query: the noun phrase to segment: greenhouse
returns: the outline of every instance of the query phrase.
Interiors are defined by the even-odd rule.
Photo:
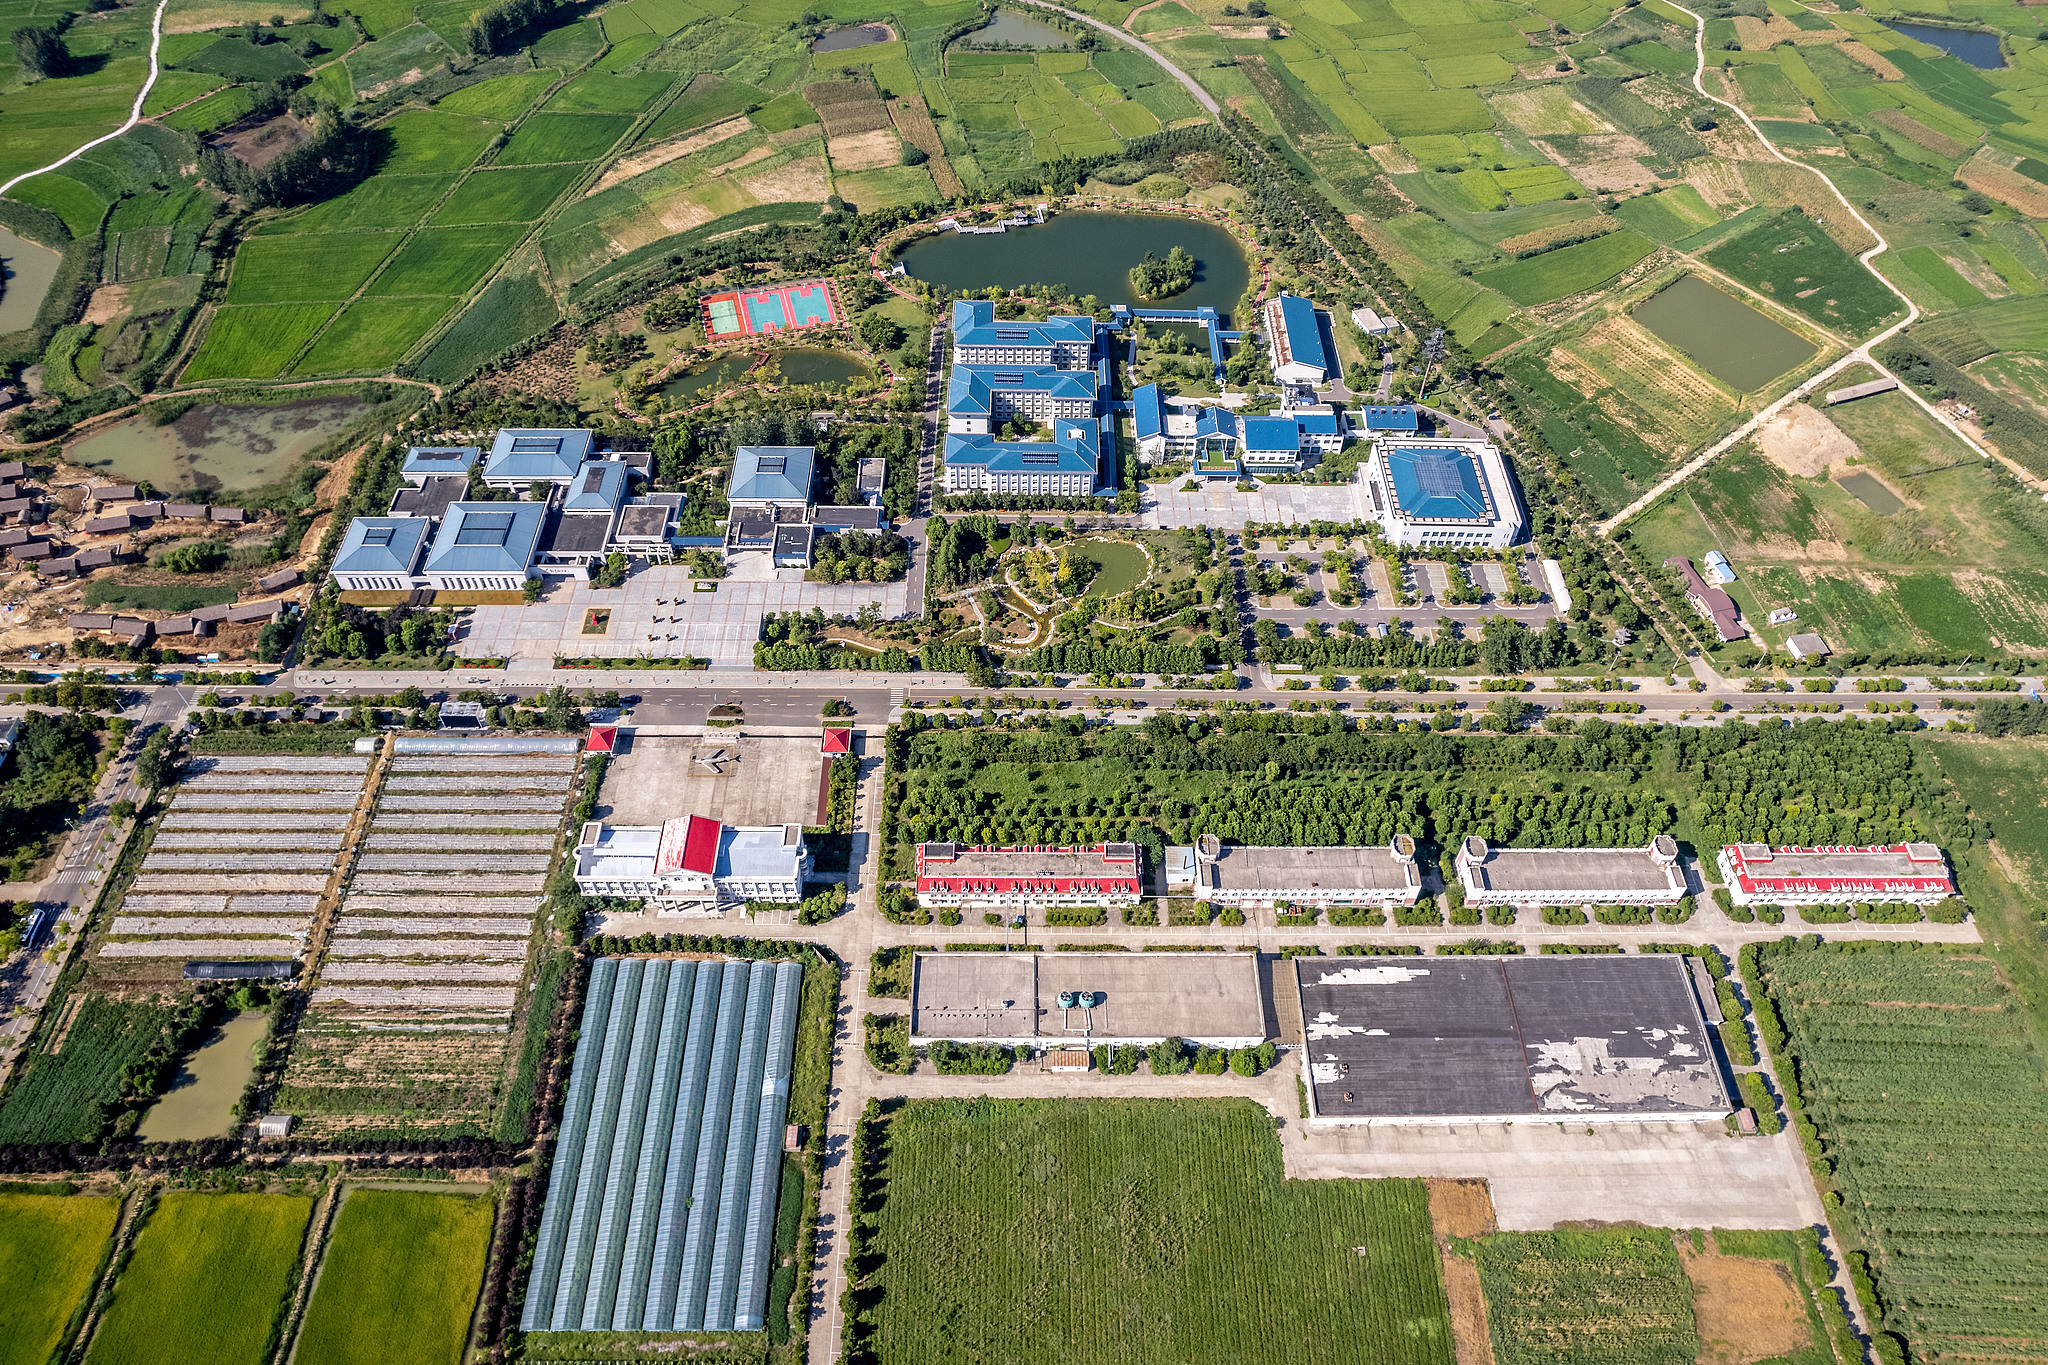
[[[594,963],[521,1325],[527,1331],[757,1330],[763,1327],[802,970],[798,962],[701,962],[606,958]]]

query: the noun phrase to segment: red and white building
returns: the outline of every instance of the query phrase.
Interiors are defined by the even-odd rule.
[[[1073,847],[1029,846],[1003,847],[970,846],[951,843],[923,843],[917,848],[917,898],[921,904],[1016,909],[1079,905],[1127,906],[1136,904],[1143,896],[1139,850],[1132,842]]]
[[[1955,885],[1940,848],[1928,842],[1861,847],[1773,847],[1751,843],[1722,847],[1717,860],[1722,878],[1736,904],[1834,905],[1860,901],[1889,901],[1928,905],[1955,895]]]
[[[584,824],[574,856],[574,875],[579,891],[588,896],[641,899],[659,913],[717,913],[724,904],[749,901],[797,903],[812,863],[800,824],[757,827],[726,826],[714,819],[693,815],[669,819],[659,826],[610,826],[597,821]]]

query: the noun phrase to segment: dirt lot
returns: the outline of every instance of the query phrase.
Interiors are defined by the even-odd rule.
[[[1428,1184],[1430,1209],[1433,1229],[1440,1238],[1476,1238],[1496,1231],[1494,1210],[1487,1187],[1483,1182],[1464,1180],[1431,1180]]]
[[[1443,1275],[1453,1335],[1456,1365],[1494,1365],[1484,1293],[1475,1262],[1470,1258],[1454,1255],[1446,1248],[1441,1251]]]
[[[1860,448],[1825,415],[1808,404],[1801,403],[1789,406],[1759,428],[1757,437],[1764,454],[1787,473],[1802,478],[1822,477],[1832,467],[1861,455]]]
[[[613,760],[600,794],[599,817],[613,824],[648,825],[695,813],[735,825],[765,825],[791,822],[808,825],[816,823],[818,791],[823,762],[816,738],[759,737],[703,738],[635,736],[625,752]]]
[[[1685,1258],[1685,1266],[1696,1287],[1695,1320],[1701,1344],[1700,1365],[1737,1365],[1795,1353],[1810,1344],[1812,1337],[1809,1320],[1797,1289],[1782,1267],[1772,1262],[1712,1254]]]

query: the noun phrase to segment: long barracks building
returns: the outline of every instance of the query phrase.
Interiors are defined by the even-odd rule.
[[[1067,905],[1129,906],[1137,903],[1143,894],[1138,846],[1129,842],[1086,846],[1027,846],[993,847],[928,842],[918,846],[916,868],[918,900],[925,905],[970,906],[1017,910]]]
[[[1941,849],[1930,843],[1900,843],[1886,846],[1801,848],[1746,844],[1725,846],[1716,861],[1732,899],[1738,904],[1825,905],[1864,900],[1901,901],[1916,904],[1934,904],[1956,893]]]

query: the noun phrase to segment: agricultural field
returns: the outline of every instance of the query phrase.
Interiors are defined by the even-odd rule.
[[[81,991],[51,1007],[55,1012],[45,1030],[47,1037],[26,1060],[20,1072],[0,1097],[0,1143],[90,1142],[105,1134],[124,1097],[123,1071],[145,1057],[174,1013],[170,1000],[144,996],[126,1000]]]
[[[1733,277],[1844,336],[1860,339],[1903,311],[1896,297],[1857,263],[1853,257],[1804,215],[1789,211],[1706,254],[1706,260]]]
[[[1699,1352],[1690,1285],[1669,1232],[1642,1228],[1566,1229],[1540,1233],[1498,1233],[1479,1242],[1476,1256],[1496,1365],[1529,1365],[1566,1359],[1582,1365],[1691,1365]]]
[[[531,996],[530,949],[557,832],[576,777],[574,755],[560,752],[482,756],[401,755],[393,759],[343,897],[333,937],[316,974],[276,1105],[299,1116],[300,1129],[313,1134],[475,1136],[524,1132],[525,1116],[502,1108],[515,1029]]]
[[[14,1194],[0,1194],[0,1290],[6,1306],[0,1308],[0,1365],[43,1365],[60,1343],[72,1317],[89,1288],[119,1216],[119,1199],[108,1197]]]
[[[1789,940],[1761,955],[1764,980],[1798,1061],[1805,1115],[1818,1130],[1831,1183],[1845,1198],[1841,1215],[1867,1253],[1885,1312],[1881,1327],[1903,1338],[1915,1359],[1965,1358],[1992,1350],[2009,1359],[2043,1359],[2048,1351],[2032,1319],[2048,1288],[2039,1246],[2048,1234],[2048,1182],[2027,1154],[2048,1119],[2048,1095],[2041,1083],[2042,1057],[2027,1012],[1988,955],[1905,944],[1875,952]]]
[[[977,1101],[913,1101],[889,1118],[878,1235],[877,1355],[902,1365],[976,1358],[1138,1358],[1217,1363],[1260,1355],[1277,1339],[1305,1361],[1450,1362],[1452,1335],[1421,1181],[1283,1181],[1271,1119],[1249,1101]],[[1177,1154],[1170,1169],[1157,1161],[1160,1151]]]
[[[94,1332],[84,1359],[91,1365],[148,1365],[172,1359],[199,1365],[262,1365],[273,1345],[280,1309],[297,1276],[302,1246],[312,1208],[311,1198],[287,1195],[173,1193],[163,1194],[143,1226],[132,1253],[114,1285],[112,1299]]]
[[[1772,645],[1798,629],[1819,631],[1838,651],[1941,649],[1981,653],[1998,647],[2022,653],[2048,652],[2048,562],[2038,546],[2048,524],[2038,500],[2023,495],[2001,468],[1983,466],[1901,395],[1892,393],[1832,407],[1795,427],[1766,428],[1765,447],[1781,452],[1777,461],[1752,442],[1722,458],[1631,522],[1631,533],[1659,559],[1720,548],[1739,574],[1727,588]],[[1883,511],[1851,492],[1860,473],[1898,502]],[[1761,624],[1780,606],[1798,611],[1797,622],[1777,628]]]
[[[295,1344],[293,1359],[303,1365],[378,1365],[390,1359],[394,1343],[405,1343],[405,1359],[424,1365],[458,1365],[484,1272],[494,1216],[493,1200],[479,1195],[356,1188],[348,1190],[324,1251],[317,1284]]]
[[[1544,303],[1602,285],[1655,250],[1655,243],[1627,230],[1604,235],[1589,242],[1559,248],[1482,273],[1480,280],[1522,306]]]

